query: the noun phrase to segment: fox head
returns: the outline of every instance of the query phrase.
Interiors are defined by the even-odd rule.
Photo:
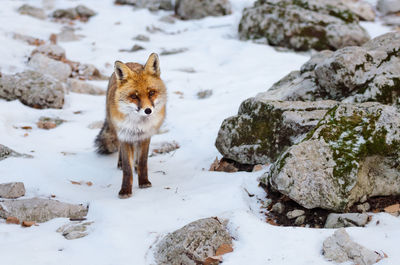
[[[119,61],[115,62],[114,71],[116,82],[115,100],[120,112],[129,115],[135,114],[144,117],[150,117],[160,111],[166,105],[166,89],[164,84],[160,77],[160,65],[158,55],[152,52],[144,66],[140,65],[141,64],[129,63],[125,64]]]

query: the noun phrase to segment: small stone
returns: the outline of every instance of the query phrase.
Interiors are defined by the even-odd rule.
[[[283,213],[285,207],[284,206],[282,203],[278,202],[279,203],[274,204],[272,208],[271,207],[271,211],[276,213],[281,214]]]
[[[365,203],[366,202],[368,198],[367,195],[366,195],[362,196],[362,198],[360,199],[360,203]]]
[[[364,226],[368,223],[369,215],[365,213],[350,213],[340,214],[333,213],[329,214],[325,223],[325,228],[336,228],[347,227]]]
[[[172,55],[182,53],[188,51],[188,48],[176,48],[172,49],[163,49],[160,54],[161,55]]]
[[[198,98],[201,99],[205,99],[211,97],[213,93],[213,91],[209,89],[205,90],[203,90],[198,92],[197,95]]]
[[[288,219],[293,219],[298,217],[304,215],[305,211],[296,209],[288,212],[287,213],[286,215]]]
[[[67,81],[67,87],[68,91],[76,93],[94,95],[105,95],[106,91],[100,87],[96,86],[84,81],[76,79],[69,78]]]
[[[21,14],[28,15],[42,20],[46,18],[46,14],[44,10],[42,8],[38,8],[27,4],[25,4],[18,8],[18,12]]]
[[[67,240],[71,240],[80,238],[84,237],[88,235],[88,231],[87,231],[89,226],[94,223],[93,221],[91,222],[72,222],[68,224],[62,226],[56,230],[56,232],[61,233]]]
[[[123,52],[135,52],[140,50],[144,50],[145,48],[143,46],[135,44],[131,49],[121,49],[118,51]]]
[[[366,203],[361,204],[357,205],[357,211],[362,212],[366,212],[370,210],[370,204],[366,202]]]
[[[37,123],[38,128],[42,129],[46,129],[47,130],[52,129],[62,124],[62,123],[66,121],[58,118],[42,117],[41,117]]]
[[[252,172],[255,172],[260,171],[265,167],[263,165],[259,164],[255,165],[254,166]]]
[[[9,216],[8,218],[7,216],[6,223],[9,224],[20,224],[20,220],[16,217]]]
[[[8,183],[0,184],[0,197],[3,198],[9,199],[13,199],[21,197],[25,195],[25,190],[24,183],[20,182],[10,182],[12,183]]]
[[[371,265],[377,262],[383,258],[378,252],[367,249],[351,240],[350,236],[349,236],[344,228],[342,228],[335,231],[333,235],[327,238],[323,243],[323,254],[327,260],[332,261],[339,263],[350,261],[354,264],[367,265]]]
[[[61,60],[65,59],[66,56],[65,49],[55,44],[45,44],[39,46],[35,49],[33,50],[31,55],[33,56],[36,53],[40,53],[55,60]]]
[[[390,214],[394,216],[399,216],[400,210],[400,204],[395,204],[384,208],[384,210],[385,212]]]
[[[49,75],[61,81],[66,81],[69,76],[70,76],[72,71],[70,66],[60,61],[55,60],[48,57],[40,53],[35,53],[30,59],[28,63],[28,65],[36,71],[41,73],[44,74]]]
[[[175,14],[182,19],[186,20],[195,19],[200,19],[209,16],[221,16],[228,15],[232,13],[230,1],[226,0],[201,0],[203,1],[195,0],[176,0],[175,3]]]
[[[8,147],[1,144],[0,145],[0,161],[5,159],[9,157],[17,157],[32,158],[32,156],[31,155],[23,154],[17,152],[9,148]]]
[[[69,27],[64,27],[58,35],[57,33],[57,40],[61,42],[70,42],[79,40],[84,36],[75,34],[75,30],[73,28]]]
[[[303,215],[298,217],[297,217],[295,221],[295,225],[299,226],[303,224],[304,224],[306,217],[307,216]]]
[[[150,40],[150,38],[144,35],[140,34],[133,38],[133,40],[134,40],[146,42],[149,42]]]
[[[267,208],[274,202],[270,199],[268,199],[264,201],[262,207],[263,208]]]

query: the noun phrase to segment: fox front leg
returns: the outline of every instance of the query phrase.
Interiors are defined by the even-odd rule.
[[[138,176],[139,188],[147,188],[152,186],[151,182],[148,179],[148,168],[147,164],[148,158],[150,139],[150,138],[137,143],[137,170]]]
[[[121,143],[120,151],[121,163],[123,174],[122,184],[121,189],[119,192],[119,196],[121,199],[128,198],[132,196],[132,192],[133,174],[132,170],[133,152],[133,148],[132,144],[126,143]]]

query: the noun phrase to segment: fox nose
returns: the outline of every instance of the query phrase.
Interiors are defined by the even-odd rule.
[[[148,115],[151,114],[152,110],[150,108],[146,108],[144,112],[146,112],[144,113]]]

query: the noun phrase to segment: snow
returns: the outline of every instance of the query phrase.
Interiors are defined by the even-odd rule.
[[[115,60],[145,63],[150,52],[159,52],[164,49],[189,48],[186,52],[174,55],[160,56],[162,76],[168,88],[167,118],[163,128],[164,133],[153,137],[152,144],[175,140],[181,147],[173,153],[149,157],[149,173],[153,188],[139,190],[136,177],[131,199],[121,200],[117,197],[123,175],[117,168],[117,155],[103,156],[95,155],[93,141],[99,130],[88,129],[88,125],[95,121],[103,120],[105,115],[105,97],[67,93],[63,110],[39,110],[27,107],[17,101],[0,101],[0,127],[1,143],[19,152],[33,154],[33,159],[9,158],[0,162],[0,182],[24,181],[27,191],[26,197],[49,197],[54,194],[58,200],[74,203],[86,203],[90,205],[88,220],[94,222],[88,237],[69,241],[54,230],[70,221],[60,218],[29,228],[6,224],[0,220],[0,252],[1,264],[57,264],[61,265],[80,264],[115,265],[124,264],[154,264],[152,248],[162,236],[200,218],[215,216],[230,219],[229,228],[234,237],[234,252],[224,256],[224,264],[330,264],[321,256],[322,241],[335,230],[282,227],[268,225],[260,212],[258,199],[265,199],[265,193],[258,185],[257,179],[266,170],[253,173],[225,173],[208,171],[209,166],[219,154],[213,144],[222,120],[235,114],[243,100],[264,91],[289,72],[297,69],[310,58],[308,53],[280,52],[269,46],[238,40],[237,29],[242,9],[253,4],[251,0],[232,0],[233,12],[230,16],[190,21],[178,21],[174,24],[160,23],[159,18],[172,13],[165,11],[152,13],[147,10],[134,10],[128,6],[114,6],[111,0],[54,0],[54,8],[69,7],[84,4],[99,13],[87,23],[76,22],[77,33],[86,36],[79,41],[58,43],[66,50],[68,59],[96,65],[105,74],[111,74]],[[34,47],[13,39],[13,33],[20,33],[47,40],[50,34],[61,32],[62,24],[18,14],[15,9],[28,1],[2,0],[0,13],[0,71],[6,75],[27,69],[26,61]],[[355,241],[376,251],[384,251],[389,257],[378,264],[399,264],[400,219],[386,214],[376,214],[367,228],[346,229]],[[55,129],[46,131],[37,128],[36,123],[41,116],[59,117],[67,121]],[[373,37],[389,30],[378,22],[363,24]],[[147,49],[132,53],[122,53],[117,50],[129,48],[138,43]],[[207,99],[197,100],[197,92],[210,88],[214,94]],[[132,41],[139,34],[150,36],[150,42]],[[70,184],[70,180],[94,182],[92,186]],[[40,6],[53,0],[30,0],[29,4]],[[153,25],[163,32],[149,33],[145,28]],[[96,84],[106,88],[108,81],[95,81]],[[187,73],[178,69],[193,68],[196,73]],[[33,126],[31,131],[21,130],[19,126]],[[250,198],[245,190],[256,195]],[[173,92],[183,92],[183,97]],[[65,155],[60,152],[73,153]]]

